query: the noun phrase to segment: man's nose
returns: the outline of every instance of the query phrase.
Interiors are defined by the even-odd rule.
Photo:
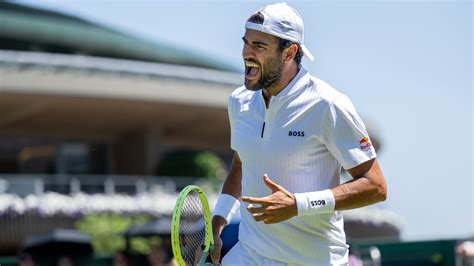
[[[243,57],[245,61],[246,60],[250,58],[254,57],[254,54],[251,46],[249,45],[244,45],[243,47],[242,54]]]

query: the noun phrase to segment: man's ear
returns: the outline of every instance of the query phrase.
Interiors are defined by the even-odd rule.
[[[298,45],[294,43],[292,43],[289,47],[285,49],[284,61],[292,61],[296,55],[298,50]]]

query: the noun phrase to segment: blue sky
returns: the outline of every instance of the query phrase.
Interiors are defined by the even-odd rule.
[[[403,238],[407,240],[424,239],[442,239],[474,236],[473,126],[472,63],[473,59],[472,44],[473,28],[472,24],[473,4],[469,1],[286,1],[299,11],[305,22],[305,43],[316,58],[314,62],[304,61],[303,65],[314,75],[326,81],[349,96],[369,127],[375,129],[384,143],[379,158],[389,186],[389,199],[382,207],[396,212],[404,219]],[[170,43],[205,53],[238,66],[242,65],[241,52],[244,21],[257,9],[270,1],[90,1],[57,1],[24,1],[20,2],[68,12],[151,40]]]

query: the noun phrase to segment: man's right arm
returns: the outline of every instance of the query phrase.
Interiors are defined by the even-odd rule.
[[[241,161],[237,153],[235,153],[232,161],[231,168],[223,185],[222,194],[227,194],[241,201],[242,187],[241,181],[242,179],[242,174]],[[214,261],[220,259],[220,250],[222,246],[222,242],[220,238],[220,234],[227,223],[225,219],[221,216],[217,215],[212,217],[212,228],[214,236],[215,244],[216,249],[212,257]]]
[[[241,162],[239,157],[237,153],[235,153],[232,161],[231,168],[225,181],[222,190],[222,194],[227,194],[232,196],[240,201],[241,200],[242,184],[241,185],[242,175]],[[220,216],[213,216],[212,222],[214,235],[215,234],[219,235],[226,224],[226,220]]]

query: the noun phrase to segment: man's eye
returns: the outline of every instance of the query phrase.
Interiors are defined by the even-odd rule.
[[[256,45],[257,48],[261,50],[265,49],[266,47],[262,45]]]

